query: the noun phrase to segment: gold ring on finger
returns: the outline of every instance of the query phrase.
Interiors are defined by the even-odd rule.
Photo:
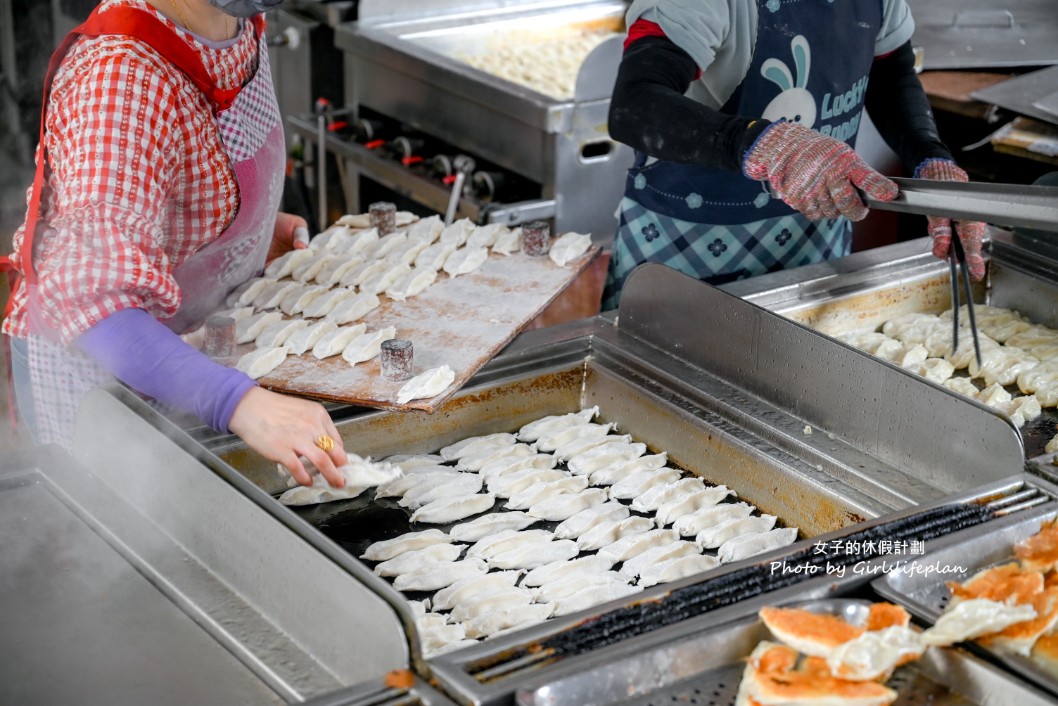
[[[325,452],[333,451],[335,443],[332,437],[326,434],[322,434],[314,439],[314,444],[319,448]]]

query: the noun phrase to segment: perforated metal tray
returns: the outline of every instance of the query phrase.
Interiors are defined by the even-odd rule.
[[[670,706],[674,704],[699,704],[703,706],[734,706],[745,665],[744,660],[761,640],[772,639],[768,630],[753,613],[734,622],[690,636],[682,641],[664,644],[616,660],[600,653],[595,667],[559,681],[529,686],[518,691],[515,701],[521,706]],[[975,704],[982,706],[1017,704],[1024,706],[1053,703],[1052,699],[1032,686],[1016,680],[967,652],[957,649],[930,649],[921,659],[898,670],[886,684],[898,692],[897,706]],[[865,606],[865,601],[840,599],[812,603],[814,611],[843,612]]]
[[[916,560],[908,563],[906,571],[890,573],[873,581],[871,586],[878,594],[904,606],[914,615],[932,625],[944,611],[951,596],[946,581],[960,581],[985,568],[1013,560],[1013,545],[1039,531],[1041,525],[1058,517],[1058,506],[1050,503],[1016,517],[999,522],[988,523],[963,533],[960,542],[949,544],[937,551],[928,551]],[[1048,690],[1058,696],[1058,675],[1034,658],[988,650],[973,642],[969,648],[996,661]],[[940,567],[953,573],[925,573],[917,567]]]

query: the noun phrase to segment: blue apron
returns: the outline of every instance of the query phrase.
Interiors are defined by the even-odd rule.
[[[848,255],[851,248],[851,226],[844,217],[813,222],[768,193],[765,183],[750,180],[741,173],[659,160],[648,164],[647,156],[639,152],[628,174],[625,193],[618,210],[619,219],[602,308],[616,308],[622,286],[630,271],[643,262],[658,262],[708,282],[717,284]],[[853,145],[858,130],[876,38],[882,24],[882,0],[758,0],[758,28],[753,58],[745,78],[721,109],[723,113],[794,121]]]

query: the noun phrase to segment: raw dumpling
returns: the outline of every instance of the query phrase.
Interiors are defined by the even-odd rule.
[[[527,573],[520,585],[532,587],[569,579],[572,577],[609,571],[617,561],[610,557],[600,554],[596,554],[565,561],[560,561],[534,569]]]
[[[407,234],[409,241],[413,241],[422,242],[428,245],[436,241],[444,229],[444,225],[439,216],[435,215],[428,218],[422,219],[415,223],[408,229]]]
[[[464,549],[461,545],[446,543],[438,543],[426,547],[405,552],[391,559],[381,562],[373,570],[378,576],[391,577],[412,572],[421,567],[443,562],[451,562],[457,559]]]
[[[669,484],[654,487],[632,500],[631,509],[638,512],[654,512],[662,505],[699,492],[705,488],[704,481],[699,478],[685,478]],[[716,486],[720,489],[725,486]]]
[[[423,531],[408,533],[393,539],[375,542],[367,548],[361,558],[373,561],[385,561],[404,553],[436,544],[450,543],[453,539],[438,529],[429,529]]]
[[[611,584],[617,584],[623,586],[629,585],[627,579],[612,570],[595,573],[582,573],[566,577],[560,580],[547,583],[537,589],[538,600],[549,602],[569,597],[588,587],[603,586]]]
[[[487,448],[477,453],[465,454],[459,459],[457,466],[460,470],[477,472],[486,465],[495,461],[506,458],[526,458],[534,455],[532,447],[520,443],[507,446],[503,446],[496,448]]]
[[[455,375],[453,370],[446,364],[423,372],[407,381],[398,391],[396,400],[400,404],[404,404],[414,399],[427,399],[435,397],[448,388],[454,380]]]
[[[418,254],[413,264],[416,269],[431,269],[435,271],[440,270],[450,255],[456,250],[456,246],[452,244],[442,243],[435,243],[422,251]]]
[[[443,267],[444,271],[454,278],[460,275],[471,273],[480,267],[488,259],[488,251],[485,247],[475,248],[465,247],[457,250],[450,255],[445,261]]]
[[[370,487],[383,485],[404,476],[401,468],[388,462],[374,462],[369,458],[363,458],[353,453],[347,453],[348,461],[346,465],[338,467],[338,471],[343,474],[347,483],[360,486]]]
[[[581,551],[587,551],[598,550],[615,542],[625,536],[644,533],[654,528],[653,522],[648,518],[639,516],[623,518],[597,524],[579,536],[576,541]]]
[[[500,457],[485,464],[478,472],[488,479],[495,477],[508,475],[518,471],[530,469],[553,469],[559,461],[550,454],[535,454],[528,456],[513,456]]]
[[[492,252],[498,253],[507,256],[520,251],[522,246],[522,232],[521,228],[516,228],[506,232],[500,233],[492,247]]]
[[[377,295],[368,293],[360,293],[338,303],[326,316],[325,320],[332,322],[337,325],[342,325],[359,320],[378,307],[381,303]]]
[[[348,483],[342,488],[332,488],[321,475],[314,475],[312,486],[296,486],[284,492],[278,499],[281,504],[292,506],[312,505],[355,498],[364,492],[367,488],[363,486],[356,486]]]
[[[629,579],[636,578],[656,565],[672,559],[696,555],[700,555],[702,550],[695,542],[682,540],[665,545],[650,548],[640,553],[636,556],[624,562],[619,573]]]
[[[526,530],[522,531],[510,530],[502,530],[493,535],[483,538],[470,547],[467,552],[467,557],[481,557],[486,559],[509,550],[534,544],[552,542],[553,534],[548,530]]]
[[[447,624],[424,626],[417,622],[419,629],[419,636],[424,654],[433,656],[442,652],[451,645],[458,645],[465,642],[474,643],[465,639],[465,627],[461,624]]]
[[[403,470],[425,466],[436,466],[444,463],[444,459],[435,454],[395,454],[384,459],[388,462],[400,465]]]
[[[518,439],[525,442],[537,441],[540,437],[552,435],[571,426],[588,423],[598,414],[600,408],[596,406],[591,408],[574,413],[547,416],[524,425],[518,432]]]
[[[281,279],[290,275],[297,266],[306,261],[312,259],[315,255],[314,249],[304,248],[289,251],[273,260],[265,269],[264,273],[265,277],[277,280]]]
[[[556,538],[562,539],[566,538],[573,539],[579,538],[596,526],[611,521],[619,521],[629,517],[630,513],[628,507],[618,502],[607,502],[587,508],[567,519],[557,526],[554,533]]]
[[[286,314],[291,316],[302,313],[306,307],[318,298],[327,292],[327,288],[320,285],[303,285],[298,289],[294,289],[284,296],[278,307]]]
[[[567,597],[557,601],[554,614],[558,616],[570,614],[640,592],[637,587],[612,583],[599,585],[589,586]]]
[[[475,494],[471,495],[461,496],[440,499],[421,507],[412,514],[410,521],[434,524],[447,524],[488,510],[495,504],[495,496],[488,494]]]
[[[374,259],[384,259],[392,253],[401,249],[407,245],[408,240],[406,232],[393,232],[379,239],[369,256]]]
[[[644,588],[658,584],[670,582],[711,570],[720,565],[720,561],[714,557],[700,554],[672,558],[641,570],[637,585]]]
[[[466,495],[476,493],[482,488],[482,478],[472,474],[459,474],[443,483],[433,484],[419,484],[409,489],[403,496],[398,504],[402,507],[416,509],[442,498]]]
[[[402,301],[421,293],[437,279],[437,270],[430,268],[424,268],[414,267],[385,291],[386,295],[395,300]]]
[[[754,508],[744,503],[737,504],[729,507],[745,506],[737,510],[715,508],[715,504],[732,493],[725,487],[719,486],[704,489],[669,502],[662,503],[656,510],[655,517],[659,527],[674,523],[685,516],[694,514],[694,520],[685,520],[682,526],[684,535],[694,535],[706,527],[734,516],[744,516],[750,514]],[[708,512],[698,513],[707,510],[716,510],[716,515]]]
[[[277,322],[267,327],[259,334],[255,340],[255,347],[259,348],[271,348],[283,345],[292,334],[308,326],[308,322],[298,319],[291,319]]]
[[[290,349],[291,354],[300,355],[313,348],[318,341],[325,335],[337,330],[338,326],[333,322],[326,320],[322,320],[305,328],[295,332],[288,338],[284,345]]]
[[[356,295],[352,289],[339,287],[322,294],[309,304],[302,313],[303,318],[319,318],[327,315],[342,301]]]
[[[772,515],[762,515],[728,519],[708,528],[701,530],[696,537],[696,541],[704,548],[708,549],[717,548],[729,540],[744,534],[770,531],[774,526],[777,518]]]
[[[529,468],[511,472],[502,476],[487,477],[486,481],[489,491],[501,498],[508,498],[529,488],[534,485],[562,480],[569,477],[565,472],[557,469],[537,468]]]
[[[674,482],[680,478],[680,471],[669,468],[635,472],[616,482],[609,490],[611,497],[619,499],[632,499],[641,495],[654,486]]]
[[[413,489],[431,488],[437,485],[457,481],[463,474],[456,473],[447,467],[442,467],[444,471],[432,473],[414,473],[410,471],[400,478],[379,487],[376,492],[376,498],[394,497],[401,496]]]
[[[476,596],[505,588],[514,586],[521,573],[515,571],[505,571],[471,576],[461,580],[438,592],[433,596],[432,605],[435,610],[449,610],[459,604],[472,599]]]
[[[362,282],[359,286],[360,291],[378,295],[384,292],[397,281],[412,272],[412,268],[408,265],[401,263],[399,264],[390,266],[386,269],[371,277]]]
[[[441,243],[454,245],[459,247],[466,243],[475,226],[469,219],[464,218],[454,222],[443,229],[439,237]]]
[[[590,475],[596,471],[632,460],[643,455],[646,450],[646,445],[642,443],[618,443],[606,443],[592,448],[570,458],[567,463],[570,472],[576,475]]]
[[[360,286],[370,279],[383,273],[392,267],[385,260],[366,260],[361,264],[351,268],[339,279],[339,285],[347,287]]]
[[[583,491],[546,498],[535,503],[527,510],[528,514],[546,521],[563,521],[592,506],[605,503],[608,498],[605,490],[598,488],[592,488]]]
[[[571,540],[556,540],[545,542],[531,542],[527,544],[517,546],[488,558],[488,564],[491,569],[532,569],[559,561],[571,559],[578,555],[579,550],[575,542]]]
[[[798,530],[794,528],[772,529],[767,532],[746,534],[733,538],[720,547],[718,551],[718,557],[722,562],[727,563],[740,560],[786,546],[796,541]]]
[[[318,284],[327,287],[331,287],[339,283],[340,279],[353,267],[363,262],[361,258],[354,256],[343,255],[330,261],[317,273],[314,281]]]
[[[351,341],[363,335],[366,328],[366,324],[357,324],[352,326],[341,327],[322,336],[312,349],[313,356],[321,360],[343,352]]]
[[[266,276],[249,279],[230,293],[225,300],[225,304],[230,307],[252,307],[253,302],[256,298],[264,289],[277,281],[277,279]]]
[[[556,457],[563,461],[583,453],[592,448],[598,446],[611,443],[631,443],[631,435],[615,436],[594,436],[590,434],[580,438],[575,439],[557,448],[553,452]]]
[[[487,248],[492,246],[501,233],[508,229],[505,225],[498,223],[491,223],[477,227],[469,236],[466,243],[466,247],[481,248]]]
[[[493,611],[503,611],[512,610],[527,606],[533,603],[533,595],[529,590],[513,587],[504,587],[476,596],[471,599],[458,603],[451,609],[451,620],[461,622],[477,620],[484,615]]]
[[[279,308],[283,300],[292,292],[298,292],[305,286],[297,282],[287,280],[283,280],[262,290],[258,296],[254,301],[254,307],[259,310],[269,310]]]
[[[304,283],[314,280],[317,274],[329,263],[340,259],[335,255],[324,250],[313,257],[298,264],[291,273],[291,278],[296,281]]]
[[[512,511],[485,515],[468,522],[454,526],[450,531],[450,535],[454,540],[464,542],[474,542],[506,530],[521,530],[540,521],[520,511]]]
[[[244,343],[248,343],[255,340],[265,328],[280,321],[283,318],[279,312],[271,311],[266,311],[245,318],[236,322],[236,343],[240,344]]]
[[[587,487],[587,479],[570,476],[566,476],[560,479],[544,482],[534,483],[511,495],[504,506],[509,509],[524,510],[545,499],[561,494],[574,493],[583,490]]]
[[[615,563],[626,561],[651,548],[680,541],[679,535],[673,530],[656,529],[644,533],[625,536],[610,545],[599,550],[598,556],[604,556]]]
[[[258,348],[241,357],[235,366],[255,380],[268,374],[286,360],[291,350],[285,346],[278,346],[273,348]]]
[[[471,576],[484,574],[487,570],[487,564],[481,559],[465,559],[451,562],[442,562],[422,567],[414,572],[398,575],[394,581],[394,587],[401,591],[432,591],[444,588],[451,585],[460,580]]]
[[[352,365],[370,360],[379,355],[381,348],[381,344],[385,341],[396,337],[396,329],[392,325],[375,331],[362,333],[349,342],[342,353],[342,358]]]
[[[464,456],[473,454],[492,446],[505,446],[515,444],[517,440],[513,434],[505,433],[496,433],[480,436],[470,437],[440,449],[439,454],[446,461],[459,460]]]
[[[536,444],[539,451],[552,452],[562,446],[574,441],[591,438],[601,438],[607,436],[614,428],[615,424],[597,424],[590,421],[582,424],[568,425],[558,430],[538,438]]]
[[[549,618],[553,614],[554,606],[550,604],[532,604],[527,606],[504,610],[497,610],[486,614],[466,623],[466,632],[469,637],[487,637],[503,630],[509,630],[539,623]]]
[[[667,461],[667,452],[630,459],[593,472],[590,477],[592,485],[612,485],[624,478],[640,472],[658,470],[664,467]]]
[[[591,247],[591,236],[589,235],[570,232],[562,235],[552,243],[549,254],[551,260],[560,266],[565,266],[585,253]]]

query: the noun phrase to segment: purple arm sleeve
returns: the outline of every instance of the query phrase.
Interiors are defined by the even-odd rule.
[[[139,392],[197,416],[218,431],[228,431],[228,423],[237,405],[247,391],[257,384],[241,371],[220,365],[192,347],[148,313],[140,309],[125,309],[111,315],[80,335],[74,343],[120,380]]]

